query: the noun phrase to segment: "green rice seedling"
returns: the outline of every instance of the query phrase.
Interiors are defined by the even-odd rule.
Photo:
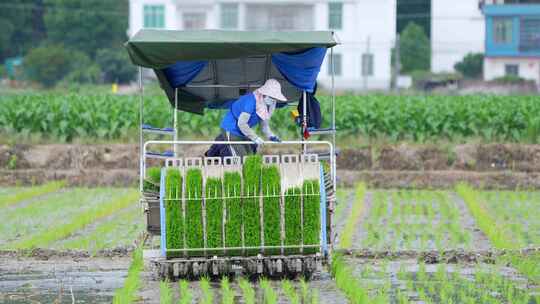
[[[319,182],[316,180],[309,180],[304,182],[303,187],[303,241],[305,245],[320,245],[320,232],[321,228],[320,217],[320,194]],[[305,248],[303,252],[310,253],[314,253],[319,251],[319,248]]]
[[[235,293],[233,289],[231,288],[230,283],[227,277],[225,277],[221,279],[221,286],[222,304],[233,304],[234,302]]]
[[[353,233],[357,225],[364,208],[364,197],[366,189],[365,185],[363,183],[359,183],[356,187],[354,206],[353,207],[351,213],[347,219],[345,226],[341,235],[339,244],[341,248],[350,248],[352,245],[352,241]]]
[[[280,175],[278,167],[274,165],[270,166],[263,166],[262,171],[262,183],[263,205],[264,241],[265,246],[281,246],[281,226],[280,219],[281,215],[280,200],[281,190]],[[267,249],[264,253],[271,254],[280,254],[280,249]]]
[[[41,247],[45,247],[53,242],[67,237],[76,231],[82,229],[86,226],[96,221],[109,216],[114,213],[131,205],[139,199],[139,192],[132,190],[122,197],[94,207],[74,216],[72,220],[67,224],[56,226],[38,234],[32,235],[27,238],[7,244],[6,248],[24,249]]]
[[[35,186],[19,191],[0,200],[0,208],[4,208],[18,203],[24,201],[31,199],[35,197],[58,191],[66,185],[66,181],[53,181],[39,186]]]
[[[165,201],[164,201],[166,228],[166,247],[169,249],[179,249],[184,248],[184,239],[185,227],[182,209],[182,177],[180,171],[176,168],[171,168],[166,171],[165,184]],[[168,256],[176,256],[180,253],[167,253]]]
[[[161,168],[159,167],[151,167],[146,169],[147,177],[144,179],[143,184],[143,191],[148,192],[159,192],[161,175]]]
[[[143,259],[143,252],[142,247],[138,247],[133,253],[132,261],[129,267],[127,276],[124,282],[123,287],[116,290],[114,294],[113,301],[114,304],[119,304],[130,303],[134,301],[136,297],[137,290],[139,289],[141,283],[140,278],[140,273],[144,266]]]
[[[297,292],[295,288],[289,280],[283,280],[282,283],[282,288],[283,292],[286,296],[291,304],[300,304],[300,300],[298,296]]]
[[[263,291],[263,299],[264,297],[263,303],[266,304],[276,304],[278,301],[278,295],[274,289],[272,287],[270,282],[266,279],[262,279],[260,281],[259,280],[260,286]]]
[[[200,169],[196,168],[192,168],[187,171],[186,175],[185,216],[185,230],[186,248],[203,248],[204,246],[203,226],[202,207],[202,174]],[[188,255],[197,256],[203,253],[199,251],[188,251]]]
[[[300,281],[300,286],[302,303],[309,303],[309,286],[305,279],[302,278]]]
[[[207,178],[205,187],[206,196],[205,202],[206,208],[206,222],[207,244],[207,248],[218,248],[223,247],[222,229],[223,215],[222,183],[220,178]],[[208,250],[209,254],[213,255],[222,253],[222,251],[214,250]]]
[[[243,191],[244,195],[243,208],[244,238],[246,247],[261,246],[261,233],[260,210],[260,204],[259,199],[261,192],[261,179],[262,157],[259,155],[253,155],[246,158],[243,167],[243,177],[244,187]],[[260,250],[247,250],[247,254],[250,255],[256,254],[260,252]]]
[[[241,196],[242,184],[241,175],[236,172],[225,172],[224,177],[224,202],[226,206],[225,238],[226,247],[242,247],[242,224],[243,214]],[[229,255],[237,255],[241,254],[241,250],[233,250],[226,253]]]
[[[203,304],[213,304],[214,295],[211,289],[210,283],[208,279],[209,278],[202,278],[200,281],[200,288],[202,293],[200,303]]]
[[[336,282],[337,287],[344,293],[351,303],[356,304],[369,303],[368,301],[369,299],[367,291],[363,288],[361,283],[354,275],[351,269],[347,265],[342,256],[338,254],[334,254],[331,266],[331,271],[334,278]]]
[[[160,284],[160,304],[172,304],[173,300],[172,289],[171,291],[170,285],[168,281],[161,281]]]
[[[193,295],[189,287],[189,282],[185,280],[180,280],[178,284],[179,284],[179,292],[180,296],[179,300],[179,304],[190,304],[192,303]]]
[[[239,282],[240,289],[242,290],[243,299],[245,303],[246,304],[255,304],[255,291],[251,284],[248,280],[244,279],[240,279]]]
[[[302,243],[301,210],[301,189],[297,188],[291,188],[286,190],[285,195],[285,206],[284,210],[285,230],[285,246],[297,246]],[[284,251],[288,254],[292,254],[300,252],[300,249],[294,248],[289,248]]]

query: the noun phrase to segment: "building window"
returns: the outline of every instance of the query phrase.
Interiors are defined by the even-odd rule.
[[[302,30],[306,31],[314,29],[314,12],[313,5],[297,4],[289,4],[285,5],[279,4],[246,4],[245,24],[247,30],[271,30],[276,31],[293,30],[297,31]]]
[[[164,5],[144,5],[143,10],[144,22],[143,24],[144,28],[165,28],[165,22]]]
[[[337,76],[341,76],[342,74],[342,58],[341,54],[333,54],[333,56],[329,57],[327,69],[328,69],[328,75],[332,75],[332,64],[333,62],[333,67],[334,75]]]
[[[328,24],[329,29],[337,30],[341,30],[342,28],[343,3],[339,2],[331,2],[328,4],[328,8],[329,16],[328,14],[329,26]]]
[[[190,13],[185,13],[181,16],[183,16],[183,29],[186,30],[194,30],[205,29],[206,25],[206,14],[202,12],[188,12]]]
[[[374,55],[370,53],[366,53],[362,55],[362,76],[373,76],[374,72]]]
[[[519,50],[525,52],[535,52],[540,51],[540,18],[532,18],[529,17],[525,18],[521,18],[520,23],[520,43]]]
[[[512,33],[513,29],[513,22],[512,18],[500,17],[502,18],[494,18],[493,21],[494,43],[499,44],[507,44],[512,43],[513,37]]]
[[[519,65],[515,64],[506,64],[505,67],[505,75],[508,76],[519,76]]]
[[[222,3],[221,6],[221,28],[224,29],[237,29],[238,27],[238,4],[234,3]]]

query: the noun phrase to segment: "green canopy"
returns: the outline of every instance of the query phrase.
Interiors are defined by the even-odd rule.
[[[332,47],[336,45],[332,32],[326,31],[309,31],[279,32],[257,31],[227,31],[215,30],[187,31],[143,29],[133,36],[125,45],[134,64],[140,66],[156,69],[162,69],[179,61],[196,60],[209,60],[243,58],[260,55],[266,55],[279,52],[295,52],[315,47]]]

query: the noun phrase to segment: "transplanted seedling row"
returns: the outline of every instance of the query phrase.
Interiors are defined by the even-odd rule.
[[[252,156],[245,159],[241,175],[237,172],[225,172],[223,178],[209,177],[203,180],[201,168],[187,168],[184,184],[180,170],[170,167],[166,172],[165,204],[167,237],[166,244],[169,256],[183,255],[183,248],[206,248],[206,252],[200,251],[185,251],[187,255],[199,256],[204,254],[251,255],[259,253],[280,254],[280,249],[276,248],[239,250],[230,248],[226,253],[223,249],[210,250],[223,247],[234,248],[242,247],[319,245],[320,232],[320,207],[319,182],[315,180],[306,180],[300,188],[281,189],[281,180],[279,168],[274,165],[263,165],[261,156]],[[315,253],[319,248],[288,248],[284,253]],[[285,196],[280,195],[285,191]]]
[[[440,191],[408,190],[400,190],[398,191],[375,191],[371,208],[368,218],[363,224],[363,228],[366,232],[366,237],[362,240],[361,247],[379,250],[431,250],[436,249],[440,250],[462,248],[467,249],[472,247],[472,234],[463,227],[458,208],[448,192]]]

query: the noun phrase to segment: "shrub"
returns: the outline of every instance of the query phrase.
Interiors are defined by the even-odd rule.
[[[306,180],[303,185],[303,241],[305,245],[316,245],[320,244],[320,194],[319,182],[316,180]],[[303,252],[310,253],[314,253],[320,250],[317,248],[306,248]]]
[[[179,249],[184,247],[184,221],[182,215],[182,179],[179,169],[171,168],[166,171],[166,196],[165,194],[166,201],[164,202],[166,215],[166,245],[168,249]],[[174,253],[170,254],[175,257],[178,253]]]
[[[280,218],[281,211],[280,206],[281,182],[279,168],[274,165],[272,166],[266,166],[262,168],[262,183],[263,205],[264,241],[264,246],[277,246],[281,245],[281,231]],[[275,254],[280,253],[279,249],[273,249],[264,251],[267,253]]]
[[[203,248],[204,246],[203,226],[202,209],[202,174],[200,169],[190,168],[186,174],[186,188],[185,206],[186,244],[186,248]],[[203,253],[199,251],[189,251],[188,255],[198,256]]]
[[[494,79],[492,82],[499,84],[522,84],[526,82],[527,81],[523,78],[518,76],[512,75],[504,75],[506,76],[499,77]]]
[[[51,87],[53,86],[67,75],[71,70],[71,53],[61,45],[51,45],[47,46],[41,46],[33,49],[28,53],[24,59],[23,67],[27,78],[33,81],[40,83],[46,87]]]
[[[128,83],[134,79],[136,75],[137,69],[130,61],[127,53],[122,47],[117,49],[101,49],[97,51],[96,56],[96,61],[100,67],[104,74],[104,81],[109,82]]]
[[[244,188],[244,204],[243,209],[244,211],[243,216],[245,245],[249,247],[254,246],[260,246],[261,242],[260,211],[259,197],[261,192],[260,186],[261,176],[262,156],[258,155],[254,155],[246,158],[243,168]],[[247,250],[248,255],[252,255],[258,253],[260,250]]]
[[[301,189],[296,187],[288,189],[285,194],[285,216],[284,214],[285,222],[285,245],[300,245],[302,241],[301,213]],[[299,249],[291,249],[293,248],[285,250],[285,252],[290,254],[293,253],[299,253]]]
[[[222,181],[218,178],[209,178],[206,180],[205,191],[206,221],[207,245],[208,248],[214,248],[223,247],[222,230],[223,209],[222,188]],[[222,253],[222,251],[213,250],[208,252],[213,255]]]
[[[242,224],[243,214],[241,196],[242,183],[240,174],[236,172],[225,172],[224,177],[224,200],[226,207],[225,237],[226,247],[242,247]],[[231,251],[228,255],[239,255],[241,251]]]
[[[481,53],[468,53],[463,59],[463,60],[459,62],[454,65],[454,69],[462,74],[465,78],[478,78],[482,76],[483,72],[483,67],[484,55]]]
[[[410,22],[404,29],[401,34],[400,45],[400,52],[402,68],[402,72],[411,72],[417,70],[422,70],[426,71],[430,69],[430,52],[431,54],[429,38],[426,35],[421,27],[413,22]]]

